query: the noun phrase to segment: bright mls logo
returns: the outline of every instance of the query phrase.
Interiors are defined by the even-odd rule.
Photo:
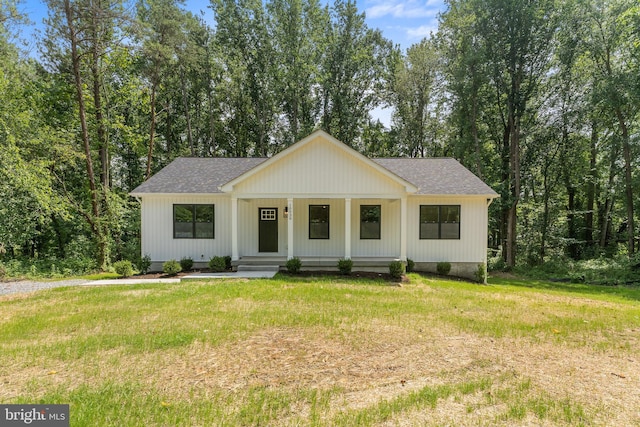
[[[4,427],[23,426],[58,427],[69,427],[69,405],[0,405],[0,426]]]

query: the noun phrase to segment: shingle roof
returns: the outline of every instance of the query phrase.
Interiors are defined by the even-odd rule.
[[[134,195],[153,193],[178,194],[196,194],[221,193],[218,187],[241,175],[268,159],[266,158],[177,158],[130,193]]]
[[[131,192],[132,196],[153,193],[166,194],[204,194],[221,192],[218,187],[236,178],[267,160],[267,158],[178,158]],[[419,188],[417,194],[452,195],[497,195],[497,193],[453,158],[380,158],[371,160]]]
[[[498,195],[495,191],[456,160],[451,158],[374,158],[373,161],[404,179],[419,188],[417,194],[454,195]]]

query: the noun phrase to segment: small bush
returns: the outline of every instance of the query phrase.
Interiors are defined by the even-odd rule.
[[[208,264],[210,269],[215,272],[221,272],[226,270],[226,265],[225,258],[220,256],[215,256],[210,259],[210,260]]]
[[[438,263],[437,264],[437,270],[438,274],[443,275],[448,275],[451,269],[451,264],[448,262],[440,262]]]
[[[7,274],[7,272],[3,264],[1,262],[0,265],[0,279],[3,279]]]
[[[194,262],[192,258],[188,257],[184,257],[180,260],[180,264],[182,271],[190,271],[193,267]]]
[[[133,268],[131,261],[127,260],[121,260],[114,263],[113,266],[115,272],[122,277],[128,277],[132,275],[134,271]]]
[[[225,256],[224,259],[225,263],[225,267],[227,270],[231,270],[232,268],[232,260],[231,256]]]
[[[140,263],[140,271],[144,274],[145,274],[149,271],[151,264],[151,260],[150,255],[146,254],[141,258]]]
[[[350,275],[352,270],[353,265],[353,261],[350,259],[340,259],[338,262],[338,268],[341,274],[344,275]]]
[[[409,274],[409,272],[414,272],[415,270],[415,262],[411,259],[407,258],[407,263],[406,270]]]
[[[480,283],[486,283],[487,273],[485,265],[485,264],[481,263],[477,265],[477,270],[475,273],[476,280]]]
[[[286,265],[287,271],[292,274],[296,274],[300,272],[302,265],[300,258],[296,257],[294,257],[288,260],[287,259]]]
[[[403,263],[400,261],[392,261],[389,265],[389,273],[393,279],[400,279],[404,273],[405,268],[404,267]]]
[[[165,274],[170,275],[170,276],[175,275],[181,271],[181,267],[178,261],[174,260],[170,260],[163,263],[163,271]]]

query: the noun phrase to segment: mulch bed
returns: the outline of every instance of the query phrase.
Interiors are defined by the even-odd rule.
[[[290,277],[303,277],[307,278],[314,277],[334,277],[357,278],[361,278],[374,280],[381,279],[388,282],[398,283],[405,282],[408,280],[404,275],[400,280],[392,278],[390,274],[386,273],[381,273],[361,271],[352,272],[352,274],[348,276],[341,276],[337,271],[302,271],[296,274],[290,274],[286,272],[281,272],[281,273]],[[211,273],[214,271],[210,269],[195,269],[188,271],[182,271],[175,275],[168,275],[162,272],[150,272],[146,274],[140,274],[128,277],[126,279],[155,279],[180,278],[189,275],[200,273]]]

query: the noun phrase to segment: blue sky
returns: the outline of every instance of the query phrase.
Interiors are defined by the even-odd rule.
[[[403,50],[418,42],[429,35],[431,31],[435,32],[437,28],[437,17],[438,13],[445,10],[444,0],[357,0],[358,8],[367,14],[367,25],[371,28],[378,28],[383,32],[384,36],[400,46]],[[35,28],[42,28],[42,19],[46,17],[46,8],[42,0],[22,0],[19,9],[30,17],[34,24],[28,28],[24,29],[22,36],[29,39]],[[196,13],[203,11],[205,18],[210,24],[213,20],[213,14],[209,8],[210,0],[186,0],[186,8]],[[31,49],[35,50],[32,44]]]

